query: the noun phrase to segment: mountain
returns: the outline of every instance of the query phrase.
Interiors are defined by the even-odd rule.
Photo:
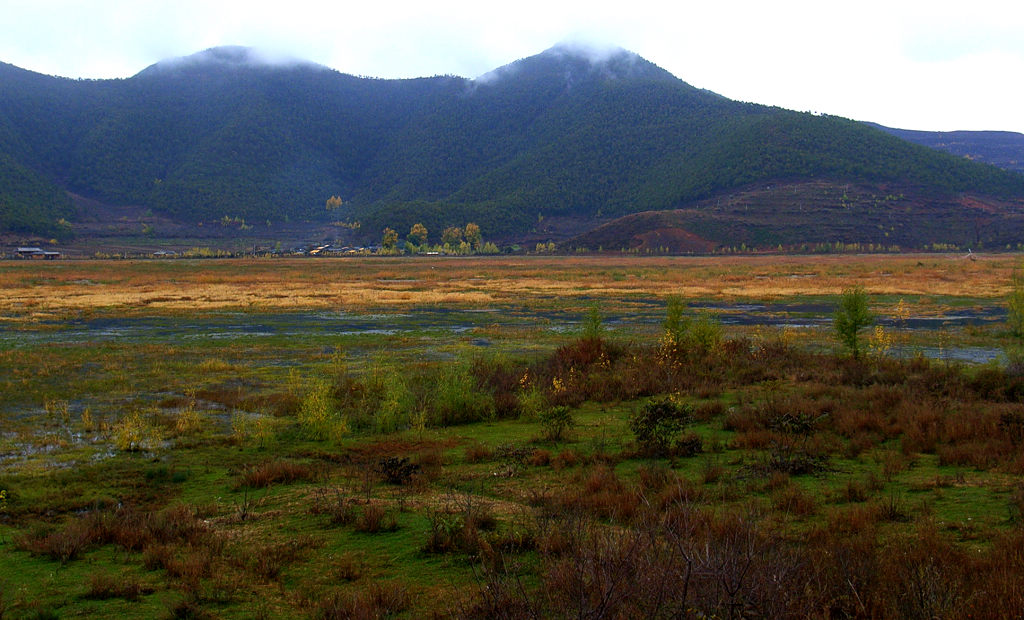
[[[802,187],[791,198],[812,205],[852,184],[866,196],[901,195],[918,207],[915,217],[929,217],[927,203],[950,205],[955,216],[961,198],[1000,205],[982,223],[975,217],[969,236],[994,240],[987,226],[1001,235],[1010,229],[1024,193],[1024,176],[916,145],[858,122],[733,101],[693,87],[637,55],[622,49],[598,51],[563,45],[497,69],[474,80],[450,76],[402,80],[359,78],[304,61],[271,56],[248,48],[217,48],[156,64],[125,80],[75,80],[45,76],[0,63],[0,192],[3,216],[0,225],[9,230],[61,230],[60,218],[70,219],[66,192],[111,205],[136,205],[182,222],[196,223],[226,216],[258,222],[360,220],[365,235],[376,238],[385,225],[403,231],[422,221],[435,238],[444,227],[475,220],[488,235],[524,240],[581,233],[611,219],[642,213],[694,209],[703,214],[685,233],[716,246],[744,236],[773,247],[784,237],[773,233],[771,210],[794,206],[758,198],[742,212],[716,213],[711,205],[738,204],[736,197],[779,185]],[[853,234],[843,226],[832,228],[827,211],[805,211],[807,242]],[[963,233],[922,225],[928,236],[913,238],[915,244],[965,242]],[[325,200],[337,194],[346,202],[341,213],[325,211]],[[857,229],[856,236],[883,242],[884,232]],[[753,203],[761,220],[749,220]]]
[[[951,153],[958,156],[993,165],[1008,170],[1024,173],[1024,134],[1014,132],[996,131],[962,131],[936,132],[896,129],[869,123],[867,124],[908,141]]]

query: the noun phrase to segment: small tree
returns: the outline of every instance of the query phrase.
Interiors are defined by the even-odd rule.
[[[326,210],[331,211],[339,208],[343,205],[342,199],[338,196],[332,196],[326,200]]]
[[[863,288],[858,286],[844,290],[841,296],[839,305],[833,317],[833,325],[839,340],[851,353],[856,360],[860,357],[859,332],[873,323],[875,317],[869,312],[867,295]]]

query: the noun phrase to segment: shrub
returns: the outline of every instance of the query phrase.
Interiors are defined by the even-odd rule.
[[[420,470],[420,466],[410,462],[409,458],[391,456],[382,458],[378,462],[377,471],[387,483],[398,485],[403,485],[408,483]]]
[[[569,407],[562,405],[557,405],[540,412],[539,419],[544,428],[545,436],[549,441],[557,441],[561,439],[566,430],[570,429],[576,424]]]
[[[656,454],[664,454],[674,447],[679,435],[692,420],[693,409],[691,405],[679,402],[672,398],[664,398],[648,402],[630,416],[629,425],[642,449],[647,453]]]

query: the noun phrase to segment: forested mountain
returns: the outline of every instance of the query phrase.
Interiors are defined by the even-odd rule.
[[[976,161],[987,163],[1009,170],[1024,173],[1024,134],[1004,131],[959,131],[937,132],[896,129],[870,123],[868,124],[908,141],[944,151]]]
[[[447,76],[402,81],[352,77],[312,63],[268,59],[247,48],[219,48],[154,65],[125,80],[83,80],[49,77],[0,64],[0,227],[17,230],[59,230],[58,220],[71,216],[65,191],[114,205],[138,205],[187,223],[233,216],[253,221],[360,219],[367,235],[374,236],[386,225],[401,231],[422,220],[433,235],[446,226],[475,220],[490,234],[516,235],[533,228],[539,219],[562,215],[583,223],[639,212],[676,209],[765,182],[817,181],[898,184],[906,191],[938,196],[967,192],[1013,200],[1024,196],[1024,176],[908,143],[862,123],[731,101],[688,84],[624,49],[597,58],[570,47],[557,47],[472,80]],[[346,202],[341,214],[324,210],[325,199],[336,194]]]

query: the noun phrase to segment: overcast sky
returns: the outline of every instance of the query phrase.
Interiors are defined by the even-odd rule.
[[[0,61],[47,74],[92,78],[126,77],[161,59],[189,54],[218,45],[250,45],[316,62],[346,73],[388,78],[451,74],[473,77],[566,40],[621,46],[635,52],[692,84],[735,99],[874,121],[895,127],[932,130],[985,129],[1024,132],[1024,4],[1019,0],[861,0],[856,2],[775,0],[741,1],[720,0],[520,1],[513,3],[442,0],[359,1],[337,0],[242,1],[192,0],[0,0]]]

